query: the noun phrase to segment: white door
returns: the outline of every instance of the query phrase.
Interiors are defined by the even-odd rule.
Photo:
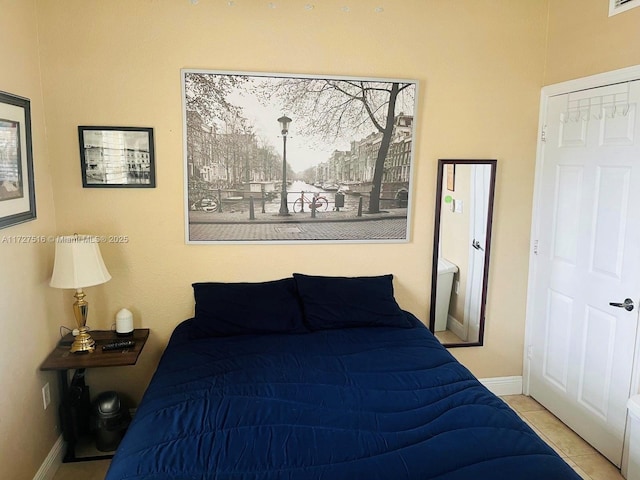
[[[555,96],[548,100],[544,143],[541,148],[536,189],[536,213],[528,311],[529,393],[614,463],[620,466],[626,418],[626,403],[630,393],[640,294],[640,125],[637,108],[640,97],[640,81],[635,81]],[[633,311],[610,305],[616,303],[622,304],[628,298],[634,303]]]
[[[491,173],[492,169],[491,165],[471,165],[470,187],[470,233],[469,237],[471,240],[469,252],[467,286],[465,299],[465,326],[468,330],[466,341],[477,342],[480,337],[480,325],[483,287],[484,287],[486,239],[487,231]]]

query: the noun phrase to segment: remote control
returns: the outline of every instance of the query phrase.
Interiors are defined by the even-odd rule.
[[[126,349],[130,348],[135,346],[135,341],[131,340],[120,340],[114,341],[109,343],[102,346],[102,351],[110,351]]]

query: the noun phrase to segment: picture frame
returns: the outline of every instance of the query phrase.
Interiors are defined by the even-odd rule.
[[[34,180],[30,103],[30,99],[4,92],[0,92],[0,228],[6,228],[13,225],[36,219],[36,206]]]
[[[82,180],[83,188],[155,188],[156,184],[155,165],[155,152],[153,128],[149,127],[82,126],[78,126],[78,131]]]
[[[446,168],[447,190],[452,192],[455,191],[455,164],[447,164]]]
[[[186,244],[333,243],[403,243],[410,241],[410,233],[418,93],[418,81],[409,79],[182,69],[185,236]]]

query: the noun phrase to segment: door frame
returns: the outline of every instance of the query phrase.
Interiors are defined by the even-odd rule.
[[[541,186],[540,181],[542,174],[544,158],[544,141],[549,97],[621,83],[640,80],[640,65],[634,66],[563,82],[543,87],[541,91],[538,130],[538,136],[536,158],[529,258],[529,266],[527,300],[525,322],[525,331],[523,359],[523,394],[528,395],[530,390],[532,326],[536,320],[533,315],[533,309],[532,286],[535,282],[536,274],[537,239],[540,226],[540,216],[539,207],[541,199]],[[640,327],[636,332],[630,388],[630,396],[636,392],[640,392]],[[624,473],[628,459],[629,427],[627,418],[623,447],[622,468]]]
[[[634,66],[545,86],[541,90],[535,172],[529,256],[529,267],[527,297],[525,320],[525,331],[523,359],[523,391],[524,395],[529,395],[532,332],[533,310],[532,286],[536,278],[536,262],[538,233],[540,226],[540,218],[539,206],[541,198],[541,188],[540,181],[543,170],[545,125],[549,98],[554,96],[626,82],[640,80],[640,65]],[[635,351],[632,369],[631,392],[640,392],[640,329],[638,327],[635,342]]]
[[[480,269],[475,258],[476,252],[470,241],[468,248],[468,271],[465,293],[464,318],[465,342],[470,338],[480,338],[480,326],[482,314],[482,296],[486,262],[485,262],[487,242],[487,229],[489,221],[488,208],[490,200],[490,188],[492,171],[480,168],[488,165],[471,165],[469,207],[469,239],[473,241],[478,238],[475,232],[481,232],[483,241],[482,248],[483,254]],[[474,324],[471,323],[471,312],[475,305],[478,314],[473,318]],[[476,294],[476,298],[472,298],[472,292]],[[478,175],[482,175],[481,181],[478,180]],[[482,218],[478,222],[478,217]]]
[[[542,193],[540,181],[542,174],[544,158],[544,141],[549,97],[621,83],[640,80],[640,65],[634,66],[554,84],[542,88],[541,92],[539,114],[533,199],[529,257],[529,265],[527,299],[525,317],[525,330],[523,360],[523,393],[528,396],[530,391],[532,326],[535,321],[533,310],[532,286],[535,282],[536,274],[537,239],[540,226],[540,216],[539,207]],[[630,396],[640,392],[640,327],[636,331],[630,388]],[[629,456],[629,418],[627,414],[627,423],[623,442],[622,471],[625,475]]]

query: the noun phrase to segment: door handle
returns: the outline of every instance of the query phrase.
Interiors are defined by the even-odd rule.
[[[610,302],[609,305],[614,307],[623,308],[628,311],[632,311],[634,308],[634,303],[632,299],[628,298],[626,298],[623,303]]]
[[[484,249],[482,248],[480,243],[475,239],[473,239],[472,243],[472,247],[477,250],[483,251]]]

